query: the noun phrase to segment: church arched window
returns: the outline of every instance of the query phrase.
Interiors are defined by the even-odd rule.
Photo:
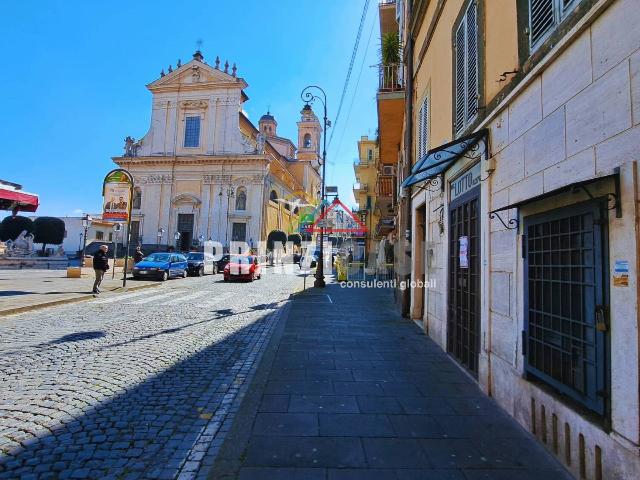
[[[246,209],[247,196],[246,189],[243,187],[239,187],[237,191],[235,204],[236,208],[236,210],[241,211],[247,210]]]
[[[277,193],[275,190],[271,190],[270,195],[270,200],[276,202],[278,198]]]
[[[312,146],[312,144],[311,135],[308,133],[304,135],[303,147],[306,148],[311,148]]]
[[[142,193],[140,188],[136,187],[137,188],[134,188],[132,204],[132,208],[135,209],[140,209],[141,207],[141,197]]]

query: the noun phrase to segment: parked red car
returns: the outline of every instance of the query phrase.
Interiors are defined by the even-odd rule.
[[[251,281],[261,278],[261,267],[256,256],[248,255],[235,255],[230,258],[229,263],[225,266],[223,274],[224,276],[224,281],[235,280],[246,280]]]

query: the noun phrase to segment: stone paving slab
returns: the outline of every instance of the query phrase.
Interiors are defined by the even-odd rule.
[[[66,278],[66,270],[0,270],[0,316],[16,313],[23,311],[93,298],[92,290],[94,277],[92,268],[83,268],[81,278]],[[123,292],[122,285],[122,270],[117,268],[115,278],[111,279],[111,270],[105,276],[101,288],[103,297]],[[127,279],[127,290],[130,291],[144,287],[160,286],[160,282]]]
[[[319,307],[316,296],[306,292],[294,296],[286,322],[274,337],[247,395],[252,401],[241,406],[238,416],[243,418],[242,425],[232,427],[212,469],[211,479],[312,479],[353,480],[357,479],[502,480],[568,480],[573,478],[535,439],[477,388],[476,383],[412,322],[398,317],[393,306],[392,291],[365,289],[345,290],[331,283],[321,294],[330,295],[331,301]]]

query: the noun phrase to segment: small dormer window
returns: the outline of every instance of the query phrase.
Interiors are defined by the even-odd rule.
[[[189,116],[185,118],[185,126],[184,147],[191,148],[195,148],[199,147],[200,127],[200,116]]]
[[[303,147],[306,148],[311,148],[312,146],[311,135],[308,133],[304,135]]]

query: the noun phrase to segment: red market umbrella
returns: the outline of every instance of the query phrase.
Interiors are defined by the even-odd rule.
[[[39,205],[39,200],[38,195],[22,191],[11,186],[0,184],[0,210],[10,210],[15,212],[19,211],[28,212],[35,212]]]

